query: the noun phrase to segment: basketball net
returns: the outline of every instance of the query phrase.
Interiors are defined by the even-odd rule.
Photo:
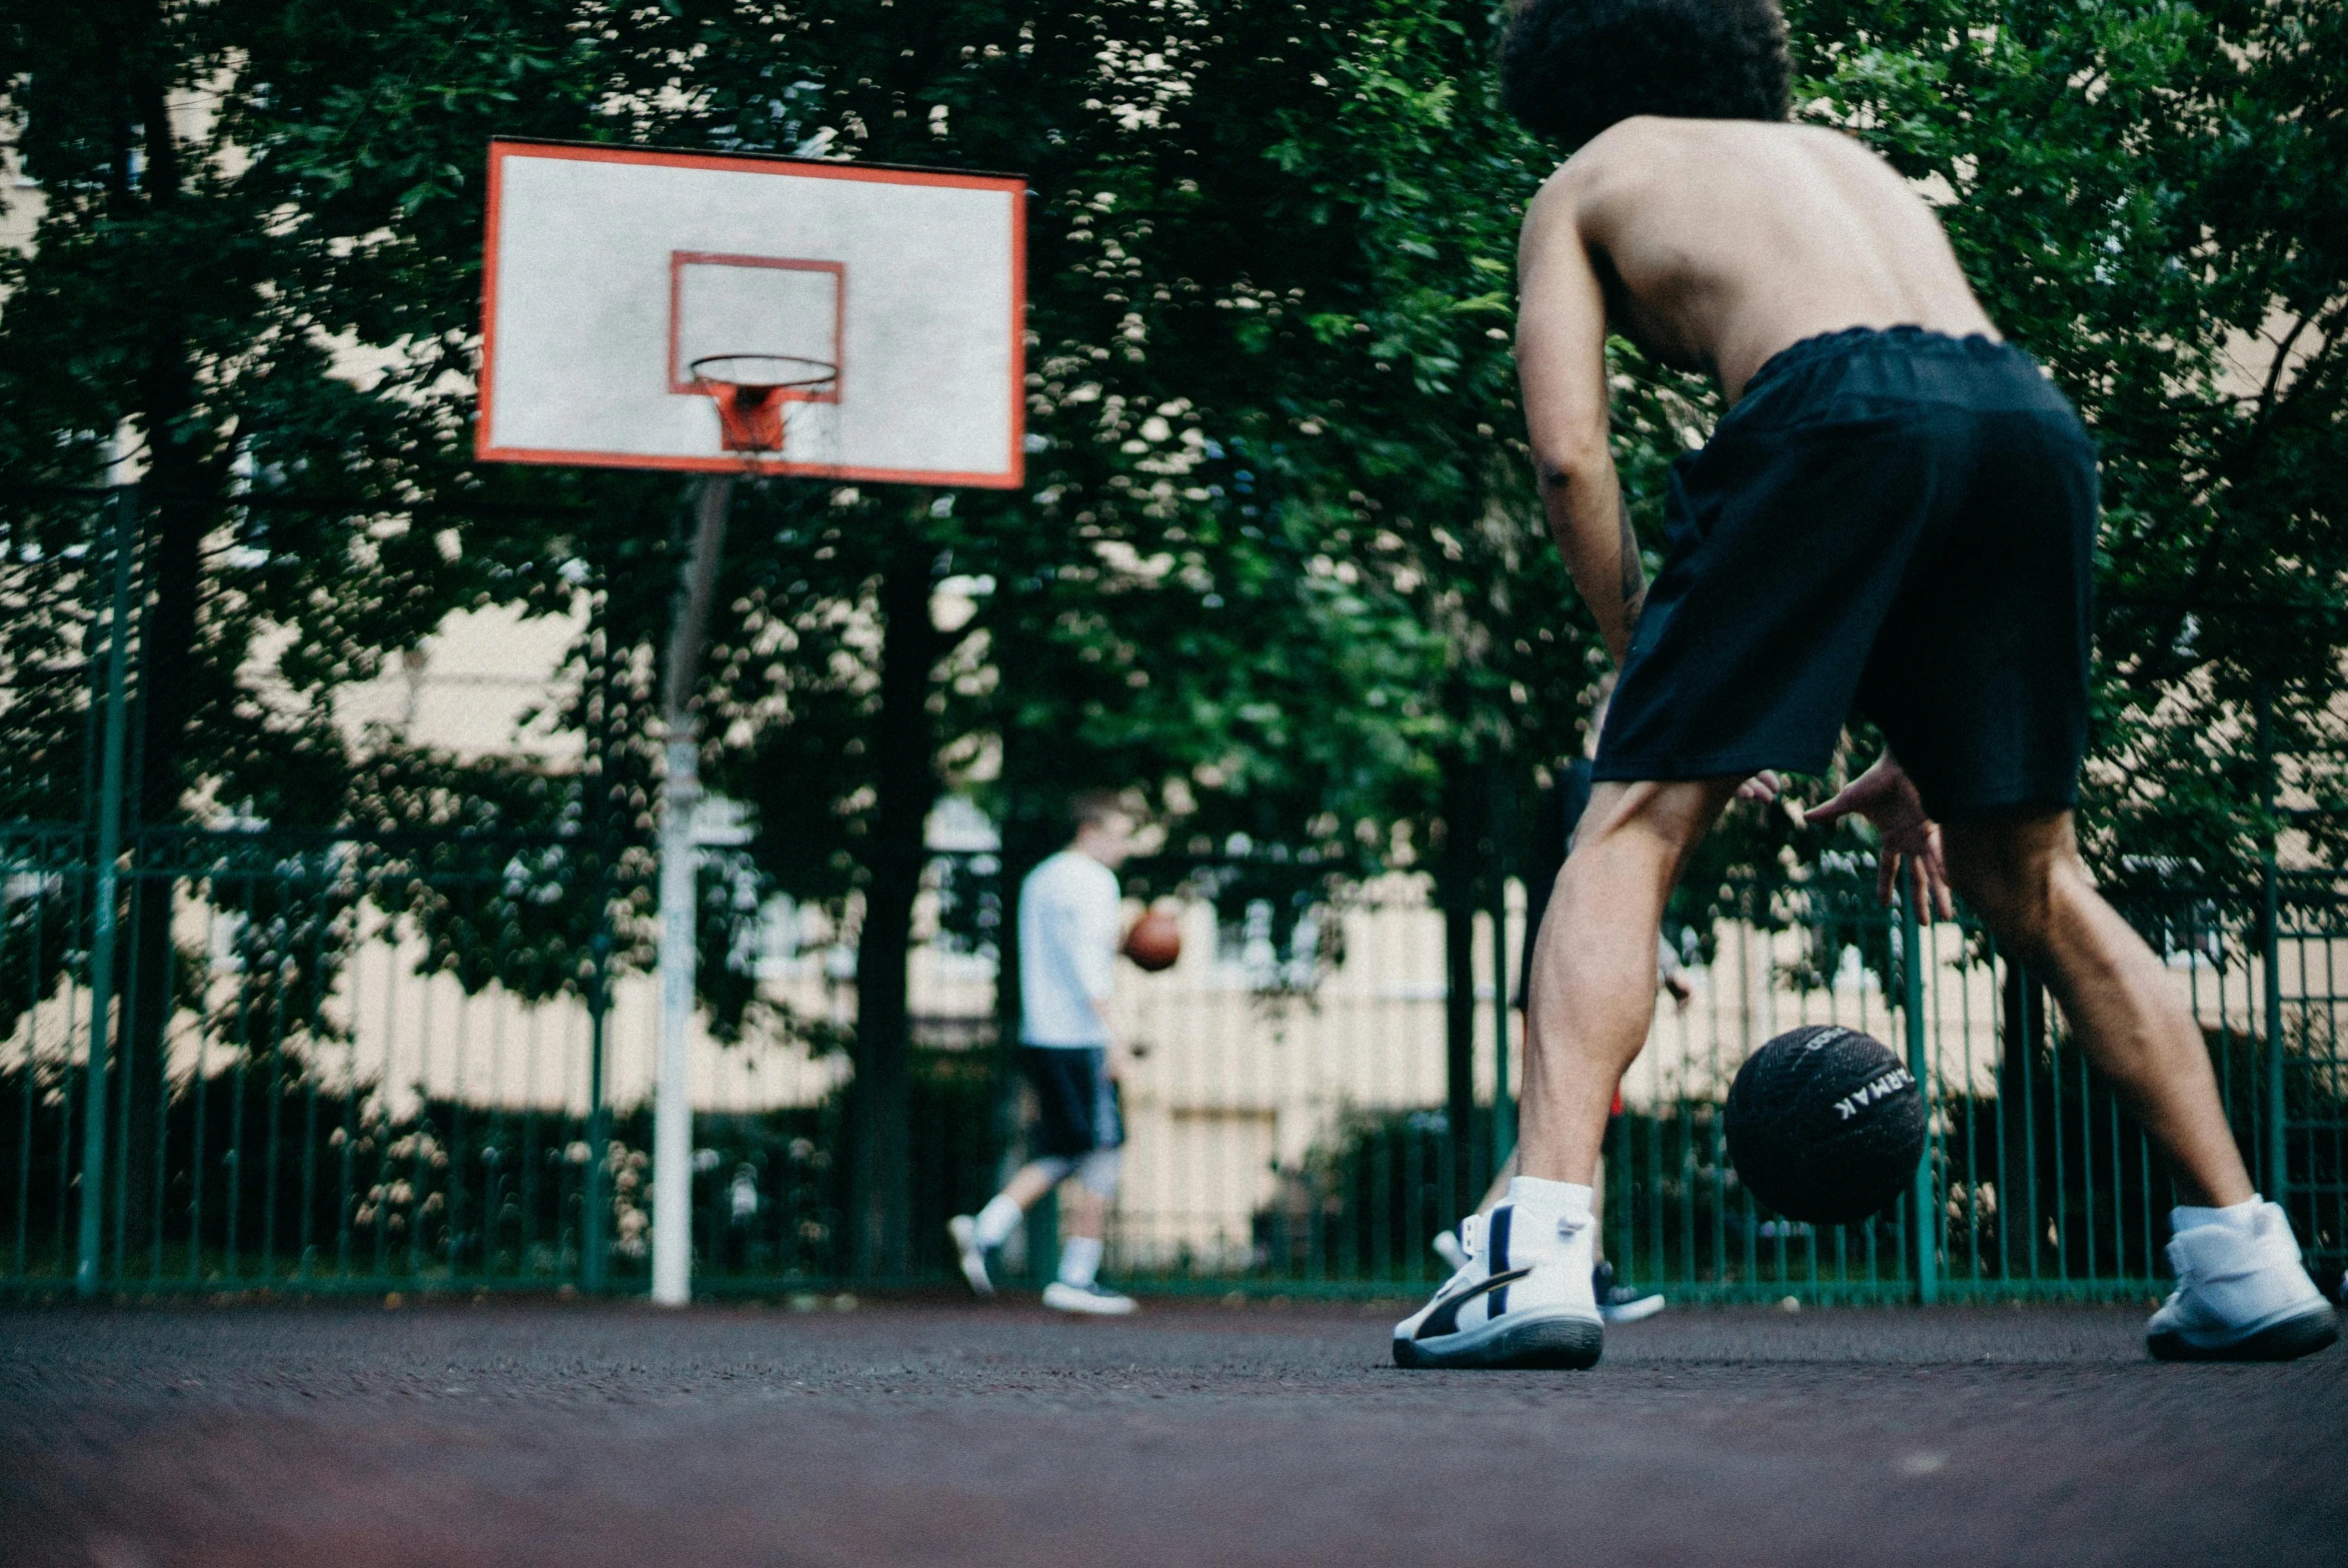
[[[722,355],[695,360],[690,368],[697,386],[714,399],[720,419],[722,448],[728,452],[781,454],[786,444],[789,405],[813,400],[837,382],[837,367],[825,362],[790,356],[754,355]]]

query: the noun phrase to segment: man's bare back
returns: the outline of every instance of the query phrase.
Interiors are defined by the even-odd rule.
[[[1644,584],[1609,453],[1604,345],[1610,330],[1631,337],[1671,363],[1714,373],[1731,403],[1770,356],[1801,340],[1851,327],[1915,326],[1953,336],[1995,337],[1930,209],[1889,166],[1855,142],[1831,130],[1752,121],[1640,117],[1623,120],[1586,145],[1547,181],[1526,215],[1520,241],[1517,352],[1529,438],[1553,532],[1610,649],[1619,662],[1643,601]]]
[[[1560,248],[1580,253],[1601,283],[1612,326],[1669,362],[1714,373],[1732,403],[1754,371],[1774,353],[1803,338],[1854,326],[1914,325],[1956,336],[1997,333],[1978,305],[1931,210],[1894,170],[1855,141],[1829,129],[1757,122],[1640,117],[1621,122],[1583,148],[1546,183],[1523,224],[1520,255],[1526,313],[1543,314],[1545,281],[1573,288],[1571,258],[1554,255]],[[1538,357],[1545,346],[1528,331],[1519,353]]]

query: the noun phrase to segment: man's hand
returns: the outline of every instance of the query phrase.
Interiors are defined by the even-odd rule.
[[[1764,770],[1743,781],[1736,789],[1734,798],[1765,803],[1775,800],[1782,786],[1781,779],[1772,771]]]
[[[1927,900],[1941,918],[1954,918],[1939,824],[1930,819],[1911,781],[1888,752],[1876,764],[1825,802],[1806,810],[1803,821],[1816,824],[1858,812],[1874,826],[1879,839],[1878,894],[1888,904],[1896,878],[1904,866],[1919,904]]]

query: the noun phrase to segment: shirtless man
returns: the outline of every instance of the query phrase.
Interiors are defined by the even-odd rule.
[[[1777,0],[1522,0],[1504,43],[1505,98],[1519,119],[1574,151],[1531,204],[1520,236],[1518,353],[1531,445],[1553,534],[1622,672],[1594,762],[1595,789],[1536,940],[1518,1175],[1481,1230],[1477,1252],[1393,1338],[1401,1366],[1591,1366],[1604,1335],[1591,1290],[1591,1186],[1613,1093],[1651,1025],[1658,920],[1684,859],[1743,782],[1772,769],[1821,775],[1854,706],[1883,731],[1891,751],[1809,818],[1859,813],[1879,831],[1884,893],[1902,872],[1946,913],[1952,883],[2011,953],[2046,976],[2077,1037],[2166,1155],[2181,1194],[2170,1251],[2180,1285],[2147,1326],[2152,1354],[2177,1359],[2288,1359],[2333,1342],[2334,1314],[2307,1276],[2283,1211],[2258,1199],[2223,1116],[2200,1028],[2152,952],[2096,893],[2074,844],[2070,811],[2085,736],[2096,460],[2084,428],[2030,359],[1998,339],[1929,209],[1886,164],[1840,133],[1784,124],[1788,72]],[[1666,510],[1668,561],[1649,596],[1609,453],[1605,343],[1610,326],[1665,358],[1716,375],[1729,409],[1706,447],[1675,465]]]

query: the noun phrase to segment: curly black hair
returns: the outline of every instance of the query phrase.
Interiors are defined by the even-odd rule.
[[[1691,118],[1784,120],[1790,73],[1785,24],[1777,0],[1523,0],[1508,21],[1501,45],[1502,96],[1506,109],[1529,129],[1575,149],[1621,119],[1643,114]]]

